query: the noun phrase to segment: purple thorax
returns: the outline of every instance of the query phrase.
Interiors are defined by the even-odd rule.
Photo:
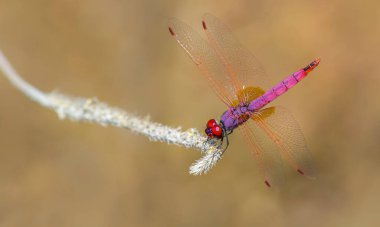
[[[248,105],[244,105],[242,106],[232,107],[225,111],[221,117],[220,120],[223,121],[224,125],[225,126],[227,130],[232,130],[237,127],[241,124],[248,120],[252,112],[248,110]]]

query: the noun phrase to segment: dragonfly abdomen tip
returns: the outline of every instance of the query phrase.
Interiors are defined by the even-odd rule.
[[[312,70],[318,66],[321,60],[320,58],[317,58],[315,59],[308,65],[304,68],[302,69],[307,73],[308,73],[312,71]]]

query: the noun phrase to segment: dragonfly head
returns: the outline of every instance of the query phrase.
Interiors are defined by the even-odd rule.
[[[217,123],[215,119],[210,119],[207,123],[206,127],[205,132],[209,138],[215,138],[219,139],[222,138],[223,134],[223,128]]]

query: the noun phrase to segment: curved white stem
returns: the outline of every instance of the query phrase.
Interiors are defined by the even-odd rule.
[[[133,115],[115,107],[111,107],[104,103],[100,102],[95,98],[70,97],[70,96],[54,92],[50,93],[44,93],[31,85],[21,78],[13,68],[2,52],[0,50],[0,69],[13,85],[31,99],[43,106],[53,110],[58,114],[61,119],[67,118],[74,121],[81,121],[97,123],[103,126],[113,126],[128,129],[136,133],[146,136],[151,140],[164,142],[170,144],[174,144],[188,148],[195,148],[206,154],[202,158],[196,161],[190,168],[190,173],[194,175],[199,175],[207,172],[221,159],[220,150],[215,145],[210,142],[195,129],[190,129],[183,132],[180,127],[175,128],[151,121],[148,117],[141,117]]]

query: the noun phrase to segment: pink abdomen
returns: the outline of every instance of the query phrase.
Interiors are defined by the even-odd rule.
[[[304,69],[302,69],[289,76],[278,84],[270,89],[264,94],[256,99],[250,103],[248,109],[251,111],[259,110],[269,103],[274,100],[281,95],[294,86],[301,80],[306,77],[307,73]]]

